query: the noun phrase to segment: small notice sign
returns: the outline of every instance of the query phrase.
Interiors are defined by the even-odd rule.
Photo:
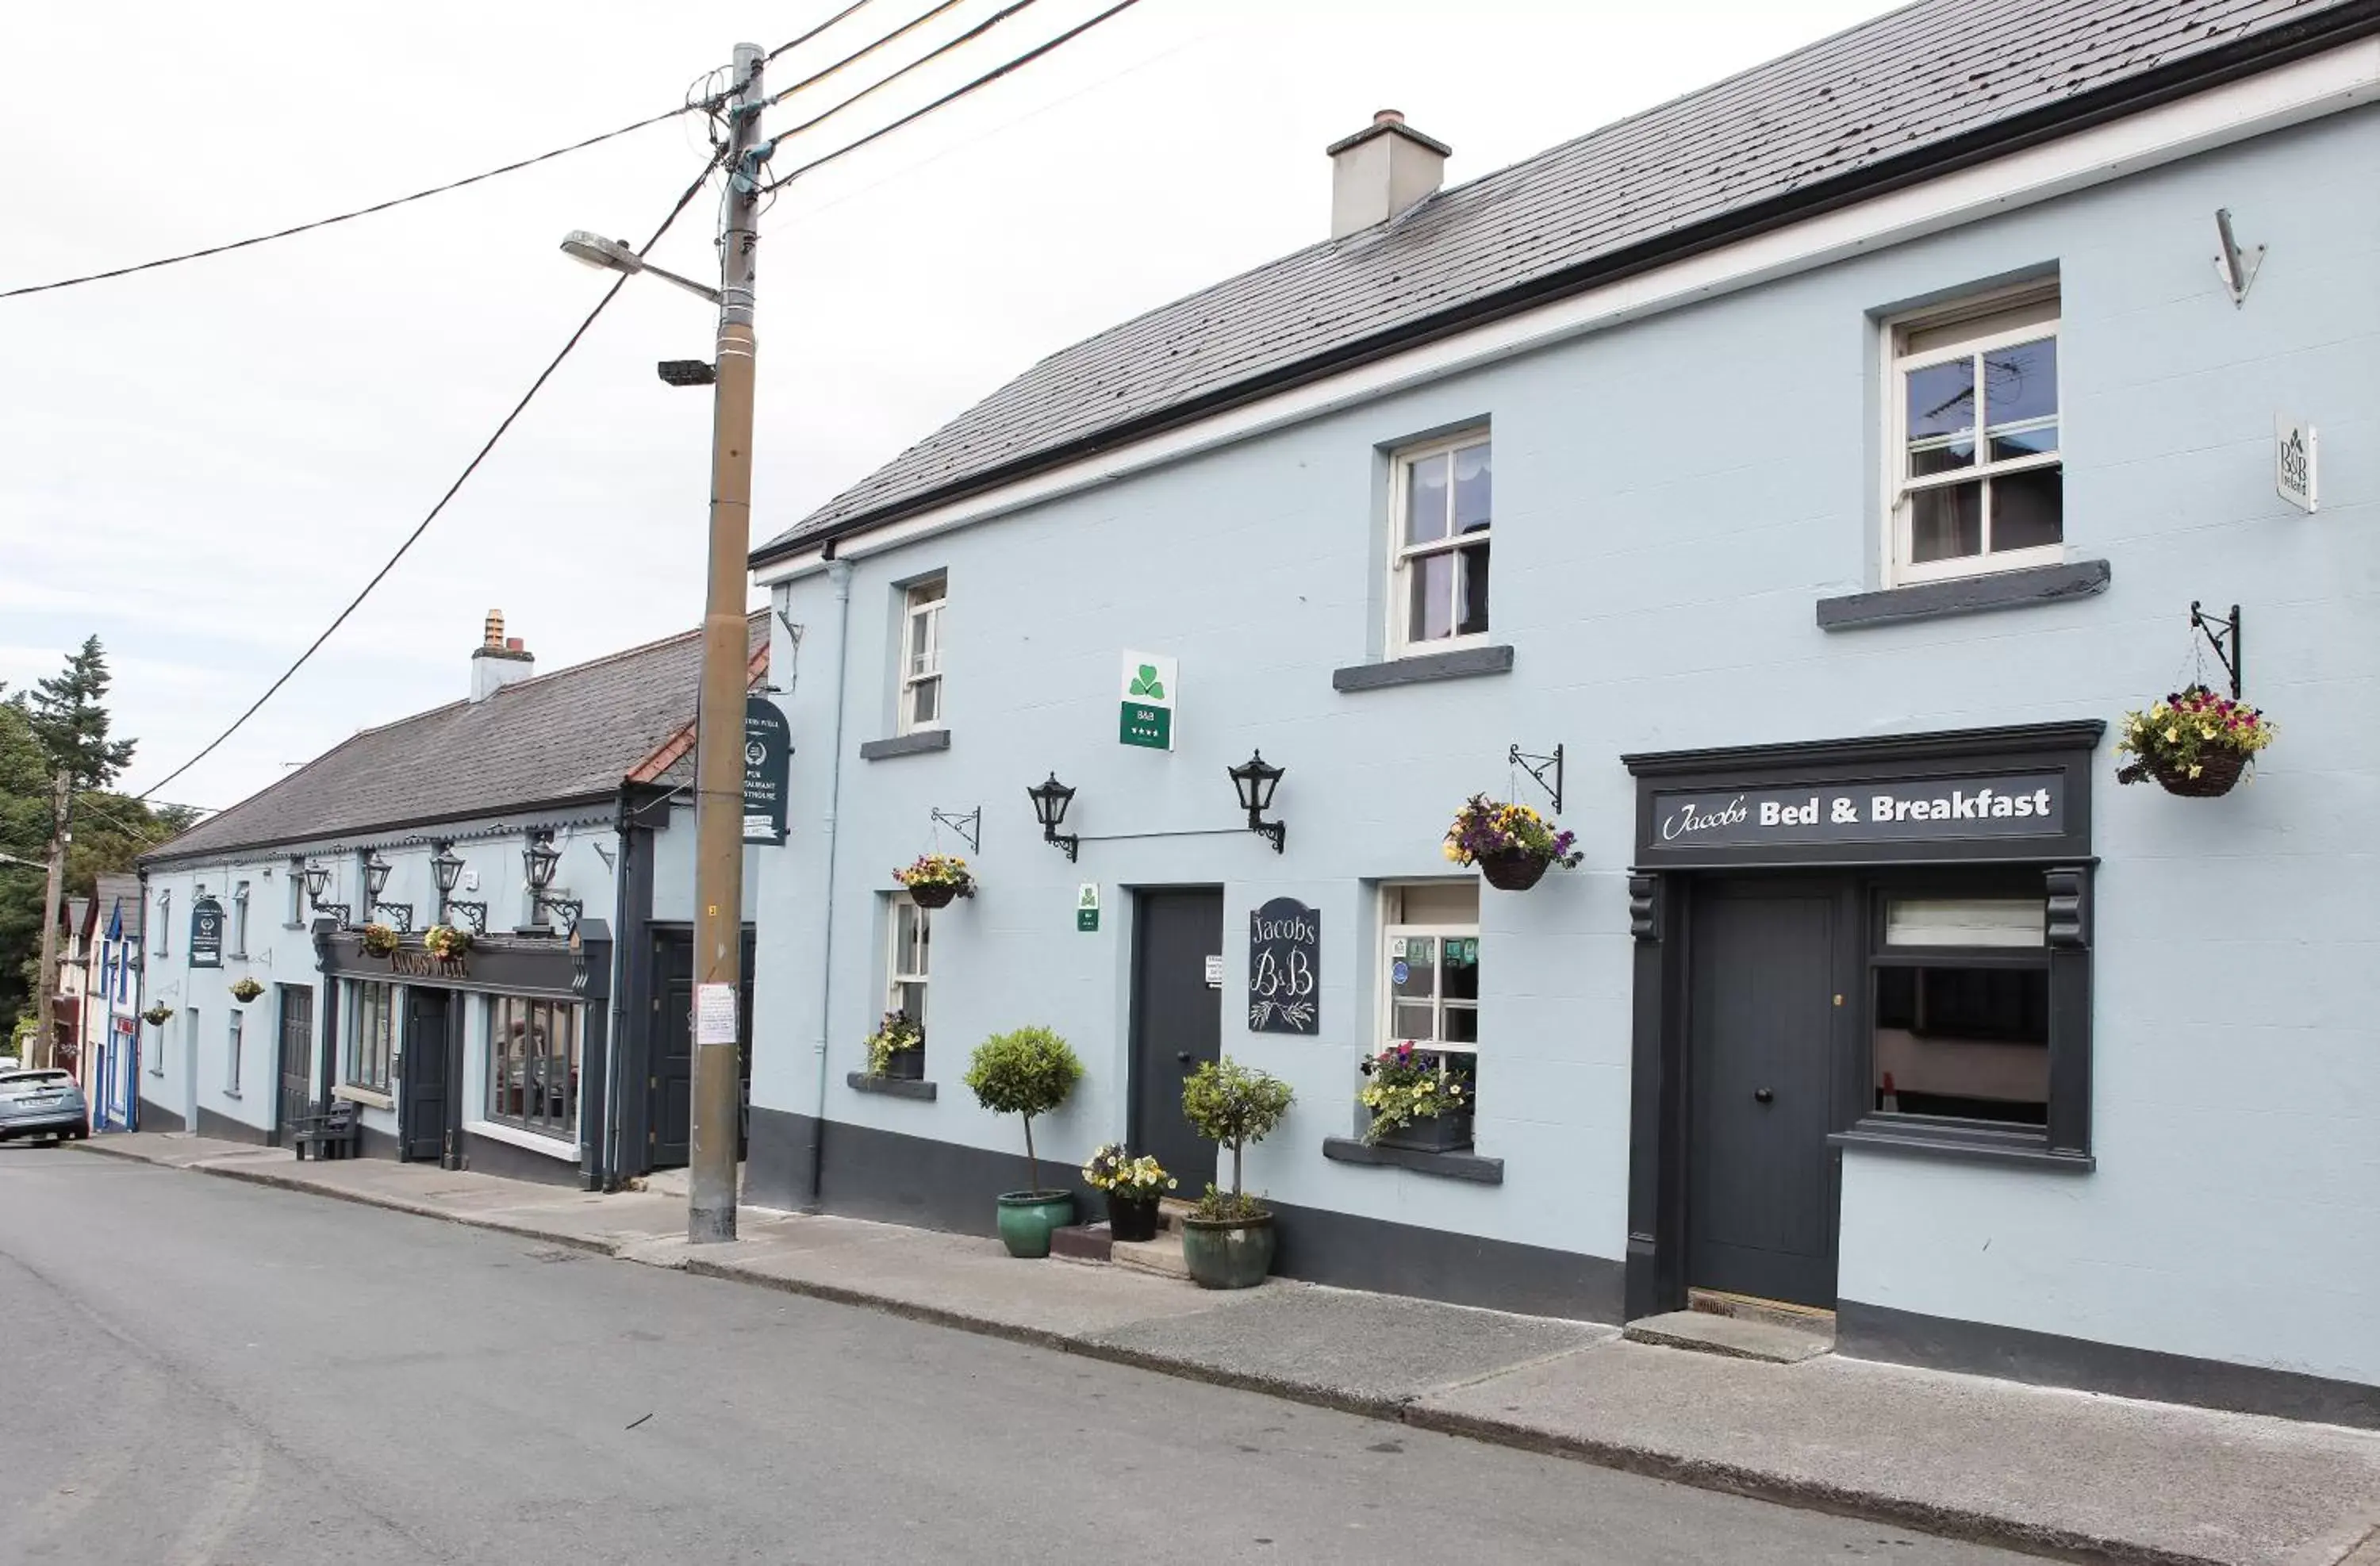
[[[1178,670],[1176,660],[1167,656],[1126,649],[1122,656],[1119,741],[1126,746],[1172,750],[1173,716],[1177,701]]]
[[[1082,883],[1079,888],[1076,913],[1078,932],[1097,932],[1099,927],[1099,892],[1097,883]]]
[[[1224,979],[1223,957],[1220,954],[1209,954],[1205,959],[1205,983],[1211,988],[1220,988]]]
[[[738,1007],[736,989],[734,985],[722,983],[700,983],[696,986],[695,1032],[697,1046],[735,1045],[737,1041]]]
[[[2312,424],[2282,415],[2276,419],[2275,481],[2278,496],[2308,515],[2318,510],[2317,431]]]

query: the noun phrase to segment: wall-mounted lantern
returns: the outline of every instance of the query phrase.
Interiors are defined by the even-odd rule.
[[[363,863],[368,905],[372,913],[388,912],[400,933],[411,933],[414,910],[411,904],[393,904],[381,901],[381,893],[384,891],[392,868],[375,850],[368,854]]]
[[[1044,834],[1044,842],[1061,847],[1071,862],[1076,861],[1080,838],[1074,834],[1062,834],[1057,830],[1063,822],[1069,806],[1076,791],[1060,783],[1052,772],[1045,783],[1026,790]]]
[[[315,913],[334,915],[340,929],[346,929],[350,922],[353,911],[347,904],[325,902],[325,896],[330,889],[332,871],[328,866],[310,863],[305,867],[304,877],[310,904]]]
[[[548,893],[561,854],[552,844],[551,832],[543,831],[533,833],[522,855],[534,918],[551,910],[562,916],[565,934],[575,932],[584,909],[582,900],[552,896]]]
[[[1247,762],[1227,770],[1236,787],[1240,807],[1247,812],[1249,829],[1269,839],[1277,854],[1285,853],[1285,821],[1265,821],[1262,817],[1271,807],[1274,791],[1286,770],[1266,763],[1257,750]]]
[[[462,914],[469,918],[474,934],[484,934],[487,910],[486,902],[454,899],[451,895],[458,883],[466,861],[454,852],[452,842],[441,841],[435,844],[436,852],[431,862],[438,895],[438,923],[445,924],[452,914]]]

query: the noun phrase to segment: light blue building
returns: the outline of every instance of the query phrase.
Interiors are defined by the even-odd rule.
[[[1023,1174],[1016,1126],[978,1111],[957,1078],[976,1041],[1028,1022],[1065,1033],[1089,1074],[1041,1135],[1045,1161],[1129,1136],[1201,1184],[1214,1164],[1173,1114],[1182,1072],[1220,1049],[1294,1084],[1290,1121],[1250,1154],[1292,1276],[1607,1321],[1676,1309],[1697,1289],[1836,1310],[1842,1352],[2228,1405],[2380,1424],[2380,1062],[2372,1018],[2380,676],[2380,36],[2366,6],[2213,0],[2112,11],[2041,0],[1928,0],[1507,169],[1441,190],[1445,149],[1389,115],[1336,147],[1331,238],[1055,355],[756,552],[795,745],[792,838],[761,857],[749,1182],[756,1200],[982,1231]],[[2231,660],[2281,737],[2228,797],[2118,785],[2120,718]],[[1356,1136],[1360,1062],[1402,1038],[1476,1064],[1468,1147],[1380,1149]],[[1440,853],[1451,815],[1475,793],[1552,808],[1585,856],[1524,892],[1491,890]],[[1252,918],[1282,898],[1312,912],[1313,1032],[1280,1032],[1250,959]],[[896,1004],[924,1012],[923,1083],[867,1079],[862,1038]],[[970,857],[980,892],[939,912],[911,906],[890,872],[934,846]],[[1249,831],[1227,768],[1278,764],[1282,844]],[[1123,742],[1151,706],[1143,664],[1167,687],[1170,748]],[[1025,794],[1051,776],[1075,792],[1053,847]]]

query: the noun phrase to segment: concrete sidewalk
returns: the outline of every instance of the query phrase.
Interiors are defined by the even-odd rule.
[[[2065,1556],[2131,1562],[2380,1566],[2380,1434],[2103,1397],[1828,1357],[1786,1366],[1622,1341],[1612,1329],[1273,1281],[1256,1291],[1217,1293],[1126,1269],[1010,1259],[995,1240],[747,1208],[735,1244],[687,1247],[683,1197],[651,1191],[603,1196],[376,1159],[297,1163],[287,1153],[181,1135],[134,1134],[81,1144],[88,1150],[395,1208],[661,1266],[758,1284],[1474,1437],[1565,1454],[1697,1485]]]

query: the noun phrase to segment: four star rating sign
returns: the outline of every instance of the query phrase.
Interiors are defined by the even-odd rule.
[[[1126,649],[1122,655],[1119,738],[1123,745],[1166,750],[1172,749],[1172,719],[1177,698],[1178,667],[1172,657]]]

